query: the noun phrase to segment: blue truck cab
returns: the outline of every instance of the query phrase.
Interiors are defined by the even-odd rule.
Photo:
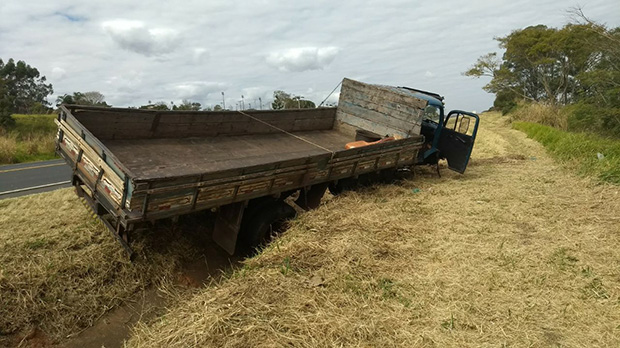
[[[399,87],[417,98],[427,101],[421,126],[421,133],[425,138],[424,148],[418,153],[417,164],[431,164],[436,165],[440,159],[446,159],[450,169],[460,173],[464,173],[470,158],[477,133],[480,118],[477,114],[460,110],[452,110],[445,116],[443,97],[438,94],[406,87]]]

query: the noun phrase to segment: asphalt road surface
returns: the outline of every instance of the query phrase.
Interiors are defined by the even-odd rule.
[[[49,191],[65,187],[69,187],[72,173],[71,169],[62,158],[56,160],[44,161],[0,166],[0,199],[20,196]]]

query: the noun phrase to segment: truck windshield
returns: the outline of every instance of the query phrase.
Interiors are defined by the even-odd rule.
[[[440,115],[440,111],[438,107],[431,105],[427,105],[424,110],[424,119],[432,121],[436,123],[439,123]]]

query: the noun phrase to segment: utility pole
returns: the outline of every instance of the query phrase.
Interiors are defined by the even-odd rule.
[[[242,110],[245,110],[244,97],[245,96],[241,95],[242,100],[241,101],[242,106]]]
[[[261,97],[257,98],[259,99],[260,106],[260,110],[262,110],[262,101]]]
[[[225,95],[223,91],[221,92],[223,101],[222,103],[224,111],[226,109],[225,100]]]

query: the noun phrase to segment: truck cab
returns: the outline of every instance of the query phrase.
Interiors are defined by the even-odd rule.
[[[421,127],[421,133],[425,138],[424,148],[418,153],[417,164],[427,164],[436,165],[440,159],[446,159],[450,169],[460,173],[464,173],[470,158],[477,133],[480,118],[477,114],[460,110],[453,110],[445,115],[443,97],[438,94],[406,87],[398,87],[407,91],[417,98],[427,100],[427,105],[424,109]]]

